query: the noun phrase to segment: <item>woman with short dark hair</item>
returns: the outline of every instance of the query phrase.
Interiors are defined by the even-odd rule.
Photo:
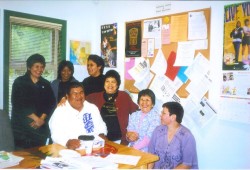
[[[27,66],[27,70],[25,75],[17,77],[13,83],[12,90],[11,100],[12,104],[12,112],[11,121],[14,137],[16,149],[20,149],[27,148],[44,145],[49,137],[48,119],[49,119],[55,107],[55,100],[52,89],[50,85],[50,82],[42,77],[43,72],[45,68],[45,59],[42,55],[38,54],[33,54],[28,58],[26,62]]]
[[[129,143],[126,139],[126,135],[129,115],[138,109],[138,107],[127,93],[119,90],[119,85],[120,87],[121,81],[120,76],[118,72],[114,70],[110,70],[106,72],[104,79],[104,87],[105,91],[103,92],[93,93],[87,96],[86,99],[88,101],[95,104],[99,109],[102,117],[104,121],[106,124],[108,132],[107,134],[107,138],[112,141],[126,145]]]
[[[92,93],[104,91],[104,86],[103,88],[104,82],[104,77],[103,73],[104,67],[104,61],[101,57],[97,55],[92,54],[90,55],[89,55],[87,63],[87,69],[89,76],[90,77],[85,78],[82,83],[84,87],[86,96]]]
[[[148,145],[150,141],[150,139],[154,129],[159,125],[160,125],[160,114],[158,110],[154,108],[155,102],[155,95],[153,91],[149,89],[144,89],[139,92],[138,97],[137,103],[138,103],[140,110],[135,112],[130,115],[128,124],[126,137],[129,142],[131,147],[144,151],[148,152]]]
[[[66,97],[66,92],[70,82],[79,82],[74,78],[73,73],[74,75],[74,67],[71,61],[62,60],[59,65],[58,68],[58,70],[57,79],[53,80],[51,84],[52,89],[55,97],[56,99],[56,103],[58,103],[65,95]]]

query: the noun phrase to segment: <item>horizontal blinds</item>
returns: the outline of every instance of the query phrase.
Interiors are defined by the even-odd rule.
[[[51,62],[52,60],[52,47],[53,35],[53,31],[49,29],[40,28],[36,27],[13,24],[11,26],[11,50],[10,63],[14,63],[13,62],[17,64],[21,62],[25,62],[27,58],[31,55],[35,53],[38,53],[44,56],[46,60],[46,62]]]
[[[18,17],[10,16],[10,23],[14,23],[18,24],[27,25],[43,28],[53,29],[60,30],[61,30],[62,26],[61,24],[54,23],[43,21],[30,19]]]

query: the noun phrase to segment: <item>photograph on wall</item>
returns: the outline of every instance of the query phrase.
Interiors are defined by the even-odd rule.
[[[70,61],[75,65],[87,65],[87,59],[90,54],[91,48],[91,46],[89,42],[83,42],[74,40],[70,40]]]
[[[109,67],[113,68],[117,67],[117,23],[115,23],[113,24],[102,25],[101,28],[101,57],[104,59],[105,63],[105,67]]]
[[[223,54],[223,70],[250,70],[250,2],[245,2],[241,3],[228,5],[224,7],[224,43]]]
[[[141,21],[138,22],[126,23],[126,39],[125,56],[128,57],[141,57]]]

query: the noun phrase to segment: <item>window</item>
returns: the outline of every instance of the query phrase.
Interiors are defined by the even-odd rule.
[[[7,10],[5,10],[4,13],[4,67],[4,109],[10,112],[11,110],[11,95],[12,85],[15,79],[19,76],[23,75],[26,71],[26,61],[29,56],[35,53],[38,53],[44,56],[46,60],[46,67],[44,72],[43,77],[50,81],[57,77],[57,70],[58,64],[61,60],[66,58],[66,21],[45,17],[26,14]]]

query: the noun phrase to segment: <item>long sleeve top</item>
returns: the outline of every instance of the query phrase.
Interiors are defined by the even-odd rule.
[[[52,89],[50,85],[50,82],[45,79],[42,76],[37,83],[33,83],[28,73],[26,73],[26,74],[15,79],[15,80],[12,87],[12,94],[11,98],[12,104],[12,115],[11,119],[12,127],[14,131],[17,130],[21,132],[19,133],[24,133],[27,129],[29,134],[30,132],[39,133],[39,129],[43,128],[47,123],[45,125],[38,129],[31,128],[29,124],[33,121],[33,120],[26,116],[33,114],[31,113],[35,113],[39,118],[44,112],[47,116],[46,121],[47,122],[51,115],[56,105],[55,100]]]
[[[80,112],[72,107],[67,100],[65,106],[60,106],[56,108],[54,112],[49,121],[49,127],[51,132],[51,136],[54,143],[57,143],[66,146],[67,141],[70,139],[77,139],[81,135],[92,135],[107,134],[107,130],[106,125],[103,121],[99,111],[97,107],[93,104],[90,103],[85,100],[83,109]]]
[[[160,114],[157,110],[153,108],[148,113],[144,113],[140,110],[135,112],[130,115],[128,124],[127,131],[131,131],[136,132],[139,134],[139,138],[138,140],[134,142],[130,142],[130,145],[134,146],[137,149],[139,149],[147,152],[148,148],[147,146],[148,146],[150,139],[155,128],[160,125]]]
[[[127,93],[123,91],[118,91],[118,95],[115,100],[115,104],[117,112],[118,122],[119,120],[120,128],[122,133],[122,137],[121,140],[126,140],[126,135],[127,129],[126,129],[128,124],[129,114],[130,114],[134,112],[138,109],[138,107]],[[88,101],[95,104],[99,109],[100,111],[105,101],[105,100],[103,96],[104,94],[104,92],[100,92],[98,93],[93,93],[87,96],[86,99]]]

